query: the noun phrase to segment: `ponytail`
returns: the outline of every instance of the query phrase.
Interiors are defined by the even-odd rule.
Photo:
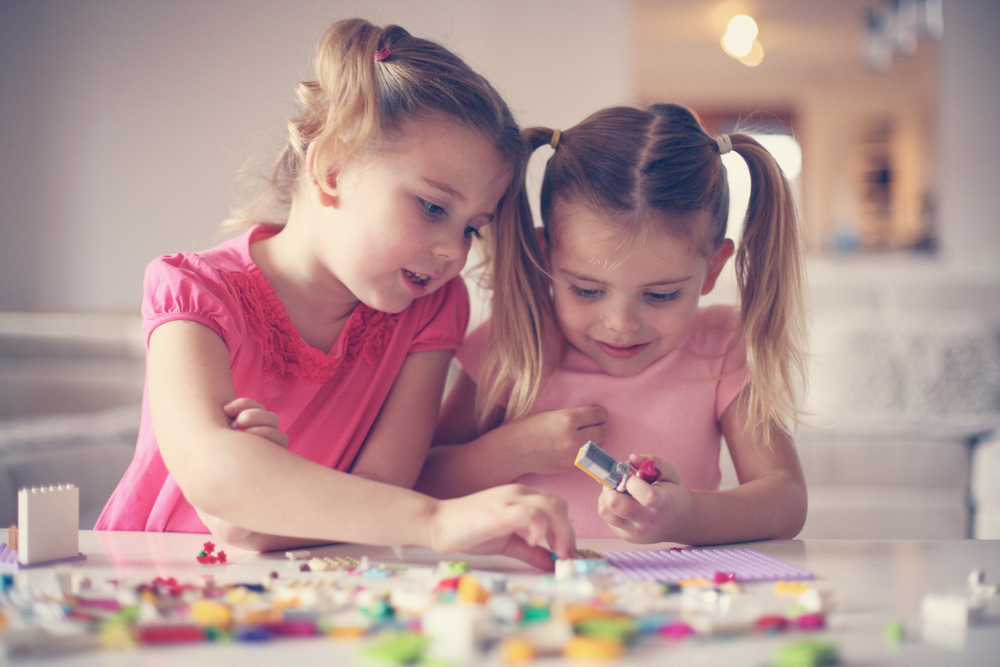
[[[522,186],[516,198],[517,215],[520,224],[491,226],[486,228],[494,238],[495,254],[487,258],[488,273],[492,290],[492,308],[490,332],[476,397],[477,422],[481,432],[492,428],[502,421],[510,421],[525,416],[535,401],[546,370],[545,347],[545,334],[552,330],[554,321],[548,291],[548,278],[543,255],[525,190]],[[531,128],[522,132],[529,154],[542,145],[551,143],[554,131],[541,128]]]
[[[300,83],[295,91],[301,112],[288,122],[287,142],[273,166],[269,192],[227,222],[264,221],[256,209],[265,209],[271,222],[283,224],[299,178],[303,174],[308,146],[315,143],[313,170],[322,189],[335,195],[325,175],[334,163],[343,163],[363,150],[376,150],[385,136],[400,129],[406,121],[436,115],[476,132],[492,144],[511,167],[515,180],[523,173],[526,156],[517,125],[509,108],[494,88],[455,54],[435,42],[413,36],[400,26],[379,27],[361,19],[346,19],[330,26],[317,48],[314,69],[317,78]]]
[[[771,428],[775,427],[788,434],[799,415],[798,405],[805,390],[806,378],[804,344],[805,330],[802,288],[803,270],[802,246],[794,204],[787,181],[775,160],[757,141],[744,134],[730,134],[730,140],[734,151],[742,156],[748,167],[751,179],[751,192],[740,242],[735,258],[736,279],[741,299],[740,326],[745,335],[750,382],[748,427],[757,440],[767,446]]]

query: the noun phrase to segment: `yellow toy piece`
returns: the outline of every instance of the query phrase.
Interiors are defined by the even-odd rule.
[[[527,640],[522,638],[513,637],[504,640],[499,647],[504,660],[508,664],[519,664],[533,660],[538,656],[538,652],[535,646]]]
[[[226,629],[232,624],[232,612],[230,607],[224,603],[213,600],[203,600],[195,600],[190,607],[191,616],[197,625],[201,627],[220,629]]]
[[[624,652],[623,646],[620,642],[601,637],[576,635],[565,646],[563,650],[564,656],[571,659],[594,661],[601,660],[613,660],[622,656]]]

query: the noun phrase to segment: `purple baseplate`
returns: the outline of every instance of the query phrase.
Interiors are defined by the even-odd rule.
[[[750,549],[676,549],[662,551],[605,553],[608,563],[631,579],[671,583],[700,578],[712,581],[717,573],[733,574],[740,583],[792,580],[814,579],[814,574]]]

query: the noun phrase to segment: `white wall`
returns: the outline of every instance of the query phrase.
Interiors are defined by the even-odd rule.
[[[374,9],[361,0],[299,0],[294,3],[178,0],[167,3],[138,3],[126,0],[0,2],[0,310],[135,311],[139,307],[143,266],[159,254],[210,247],[216,242],[218,225],[234,200],[234,172],[252,156],[268,158],[281,140],[283,121],[291,114],[294,83],[308,74],[313,46],[330,22],[348,16],[363,16],[380,23],[397,22],[418,35],[441,41],[467,59],[505,94],[522,123],[567,127],[600,106],[632,101],[634,74],[629,0],[381,0]],[[1000,106],[1000,10],[995,0],[949,0],[944,4],[946,26],[940,61],[940,176],[943,255],[950,266],[1000,267],[1000,138],[996,127]]]
[[[1000,116],[1000,4],[995,0],[946,0],[944,4],[945,38],[942,44],[940,71],[940,162],[942,245],[943,254],[952,265],[1000,268]]]
[[[522,124],[569,125],[600,106],[632,101],[632,81],[627,0],[445,0],[364,2],[360,0],[259,2],[177,0],[169,2],[31,0],[0,3],[0,229],[0,310],[138,311],[144,265],[160,254],[207,248],[218,241],[218,225],[234,201],[234,173],[254,155],[268,162],[282,138],[284,120],[293,113],[293,86],[309,73],[314,45],[331,21],[357,15],[379,23],[399,23],[416,35],[438,40],[465,58],[505,95]]]

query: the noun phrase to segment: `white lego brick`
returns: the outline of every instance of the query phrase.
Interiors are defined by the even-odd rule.
[[[966,626],[969,621],[969,601],[967,596],[961,595],[946,595],[926,594],[921,602],[921,616],[925,624],[929,623],[956,626]]]
[[[28,565],[40,562],[75,557],[79,554],[79,489],[72,484],[37,488],[21,489],[18,493],[18,524],[19,530],[18,559],[21,564]]]
[[[459,667],[468,667],[481,663],[480,641],[483,633],[484,611],[479,605],[451,605],[439,604],[431,607],[425,612],[422,619],[421,632],[432,640],[427,648],[427,657],[444,661]]]

